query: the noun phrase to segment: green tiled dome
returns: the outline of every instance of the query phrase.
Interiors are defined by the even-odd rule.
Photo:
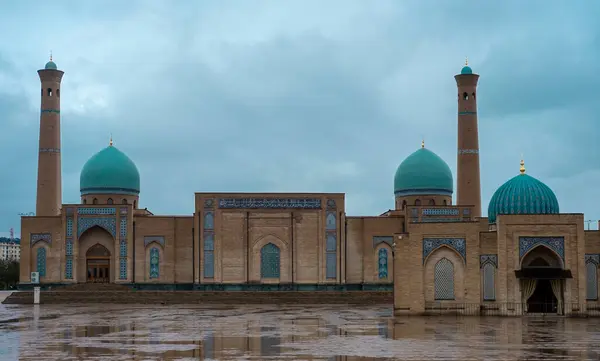
[[[57,70],[57,65],[52,61],[50,61],[46,63],[45,68],[47,70]]]
[[[80,187],[81,195],[102,193],[107,194],[120,194],[137,195],[140,191],[140,176],[137,168],[133,161],[122,152],[115,147],[111,145],[93,156],[87,161],[82,170],[80,176]]]
[[[522,162],[521,173],[514,177],[499,187],[492,197],[488,209],[488,217],[489,223],[495,223],[498,214],[503,214],[514,215],[555,214],[559,214],[559,203],[554,193],[547,185],[533,177],[526,174]]]
[[[413,153],[404,160],[397,169],[394,180],[394,191],[396,196],[421,195],[441,195],[452,196],[453,190],[453,177],[450,169],[446,162],[433,152],[427,149],[424,146]]]

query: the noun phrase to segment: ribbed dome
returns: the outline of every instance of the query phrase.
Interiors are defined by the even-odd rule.
[[[413,153],[404,160],[397,169],[394,180],[394,191],[396,196],[419,195],[440,195],[451,196],[453,192],[453,178],[452,173],[448,165],[437,154],[423,147]]]
[[[132,160],[114,146],[110,145],[93,156],[87,161],[82,170],[80,176],[80,187],[81,195],[102,193],[105,194],[122,194],[137,195],[140,191],[140,178],[138,170],[136,166]]]
[[[503,214],[514,215],[555,214],[559,214],[559,203],[554,193],[547,185],[533,177],[526,175],[522,166],[522,173],[514,177],[498,188],[492,197],[488,209],[488,217],[489,223],[495,223],[498,214]]]

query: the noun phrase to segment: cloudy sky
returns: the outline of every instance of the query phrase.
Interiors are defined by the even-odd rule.
[[[598,114],[600,110],[600,27],[597,21],[600,2],[526,1],[412,1],[386,0],[296,1],[224,0],[200,1],[66,1],[0,0],[0,62],[1,158],[2,176],[0,219],[0,235],[6,235],[11,227],[20,232],[19,213],[35,211],[39,108],[39,81],[36,71],[44,65],[52,49],[55,61],[65,73],[62,86],[63,203],[79,202],[79,172],[87,159],[106,145],[112,132],[116,146],[134,159],[141,173],[142,188],[140,204],[157,214],[192,214],[195,191],[284,192],[346,192],[348,215],[376,215],[393,207],[393,175],[400,162],[420,146],[421,139],[456,170],[456,86],[453,76],[460,70],[467,55],[473,70],[479,74],[479,120],[484,210],[495,189],[518,172],[520,155],[524,154],[529,174],[547,183],[556,193],[563,212],[586,213],[586,219],[600,220],[600,155]]]

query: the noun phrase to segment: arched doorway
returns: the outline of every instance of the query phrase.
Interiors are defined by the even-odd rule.
[[[521,291],[525,308],[527,313],[562,313],[564,272],[563,266],[559,257],[552,251],[544,246],[538,246],[526,255],[521,262],[521,269],[518,273],[521,277]]]
[[[111,278],[110,275],[110,264],[111,254],[107,248],[100,244],[96,244],[90,247],[86,253],[86,265],[87,273],[86,282],[95,283],[109,283]]]

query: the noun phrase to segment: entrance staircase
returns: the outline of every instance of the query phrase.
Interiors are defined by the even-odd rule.
[[[40,304],[149,304],[212,304],[231,305],[254,304],[347,304],[360,305],[389,304],[393,303],[393,295],[391,291],[254,291],[157,291],[135,290],[123,285],[111,284],[97,284],[83,283],[63,287],[52,290],[40,291]],[[5,304],[33,304],[33,291],[22,291],[13,293],[1,303]]]

